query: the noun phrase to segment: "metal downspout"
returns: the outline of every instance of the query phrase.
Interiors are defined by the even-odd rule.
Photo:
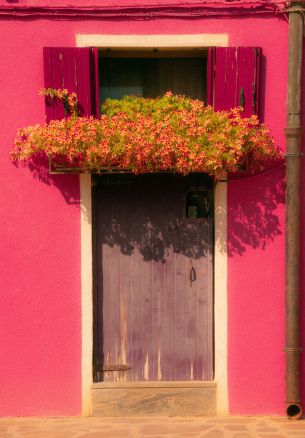
[[[301,86],[303,31],[303,8],[301,3],[290,3],[289,12],[289,43],[287,109],[287,123],[285,131],[286,139],[286,264],[286,344],[285,348],[286,356],[286,411],[288,418],[293,420],[300,419],[302,415],[300,375],[300,251],[300,221],[301,207],[300,203],[301,179],[301,137],[302,133],[301,122]]]

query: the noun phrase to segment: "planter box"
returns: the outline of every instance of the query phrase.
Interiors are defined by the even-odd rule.
[[[98,170],[84,170],[78,167],[70,167],[65,164],[61,164],[55,163],[50,160],[49,163],[49,173],[52,174],[79,174],[83,173],[100,174],[104,173],[111,174],[128,173],[132,173],[132,169],[123,169],[112,167],[108,167],[102,168]]]

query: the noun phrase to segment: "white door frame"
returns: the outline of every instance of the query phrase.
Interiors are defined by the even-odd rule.
[[[214,379],[217,384],[217,414],[228,414],[227,350],[227,182],[218,182],[215,191],[215,242],[214,265],[214,365],[215,375]],[[81,272],[82,316],[82,415],[87,416],[91,414],[91,390],[93,382],[92,373],[93,349],[93,287],[92,264],[92,219],[91,174],[80,174],[80,183],[81,227]],[[121,49],[146,49],[150,48],[165,49],[195,49],[213,46],[228,46],[228,34],[222,34],[152,35],[122,35],[88,34],[76,34],[76,47],[91,47]]]

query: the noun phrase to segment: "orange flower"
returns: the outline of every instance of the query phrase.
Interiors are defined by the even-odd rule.
[[[107,100],[103,106],[103,114],[98,120],[93,117],[80,117],[77,113],[77,97],[75,93],[69,93],[67,89],[42,89],[39,94],[63,101],[70,108],[71,116],[61,120],[52,120],[48,124],[31,126],[19,129],[11,154],[13,160],[26,160],[39,153],[44,152],[46,156],[55,161],[60,157],[61,162],[69,166],[76,166],[88,171],[98,171],[106,167],[129,169],[136,173],[143,173],[161,170],[170,170],[183,174],[191,172],[205,172],[218,178],[226,173],[239,171],[241,165],[249,157],[249,170],[254,171],[261,168],[262,163],[266,160],[281,158],[282,154],[276,146],[270,132],[260,123],[256,116],[241,118],[242,108],[216,112],[209,106],[205,106],[201,101],[174,95],[171,91],[156,99],[148,99],[128,96],[120,100]]]

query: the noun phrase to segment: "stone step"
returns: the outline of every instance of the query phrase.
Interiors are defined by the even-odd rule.
[[[108,382],[94,383],[92,387],[92,416],[100,417],[139,416],[211,416],[216,415],[216,382],[193,381],[181,382],[146,382]]]

